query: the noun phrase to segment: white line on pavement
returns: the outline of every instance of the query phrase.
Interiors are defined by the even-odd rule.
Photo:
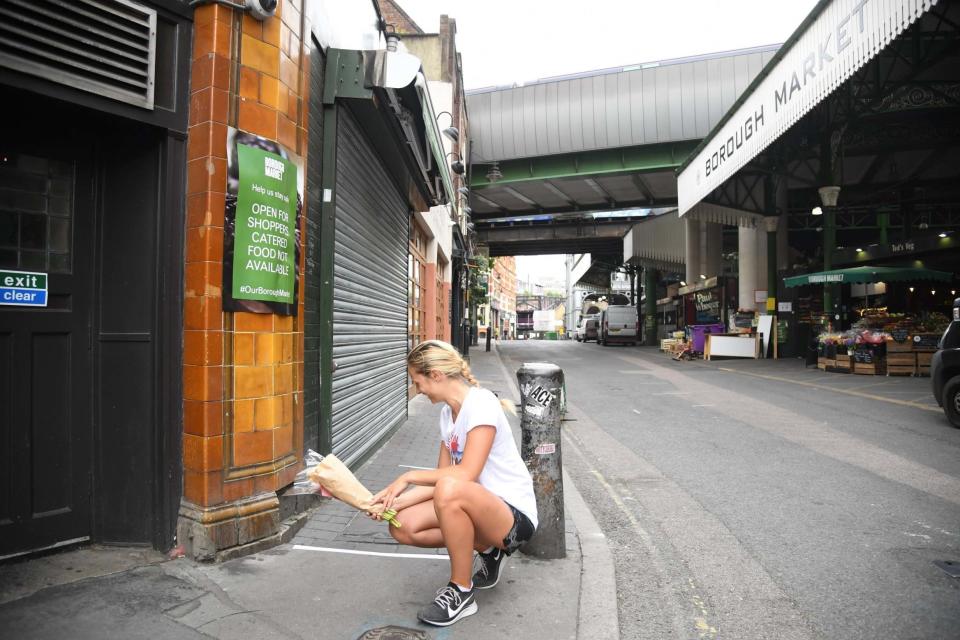
[[[305,545],[293,545],[294,550],[316,551],[357,555],[362,555],[392,558],[409,558],[420,559],[449,560],[449,556],[444,554],[416,554],[396,553],[364,551],[345,549],[320,547]]]

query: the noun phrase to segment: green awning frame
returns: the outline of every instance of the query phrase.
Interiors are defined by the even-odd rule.
[[[785,287],[793,287],[817,284],[851,284],[903,281],[934,281],[949,282],[954,278],[952,273],[915,267],[858,266],[850,268],[825,271],[784,278]]]

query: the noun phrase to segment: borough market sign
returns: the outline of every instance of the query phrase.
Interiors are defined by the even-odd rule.
[[[781,51],[748,89],[739,105],[699,148],[698,153],[684,165],[678,177],[678,202],[681,216],[763,150],[781,134],[827,96],[935,3],[921,0],[834,0],[811,21],[799,37],[788,42],[786,51]]]

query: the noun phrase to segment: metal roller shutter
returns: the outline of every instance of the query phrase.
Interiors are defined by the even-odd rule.
[[[338,114],[333,319],[333,357],[337,367],[332,384],[332,440],[334,453],[349,465],[364,457],[379,440],[406,417],[406,380],[408,209],[406,203],[349,110],[341,107]]]

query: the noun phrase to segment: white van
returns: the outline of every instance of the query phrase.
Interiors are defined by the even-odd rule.
[[[639,338],[639,319],[637,308],[631,305],[609,305],[601,314],[597,340],[600,345],[608,345],[615,342],[629,343],[636,345]]]

